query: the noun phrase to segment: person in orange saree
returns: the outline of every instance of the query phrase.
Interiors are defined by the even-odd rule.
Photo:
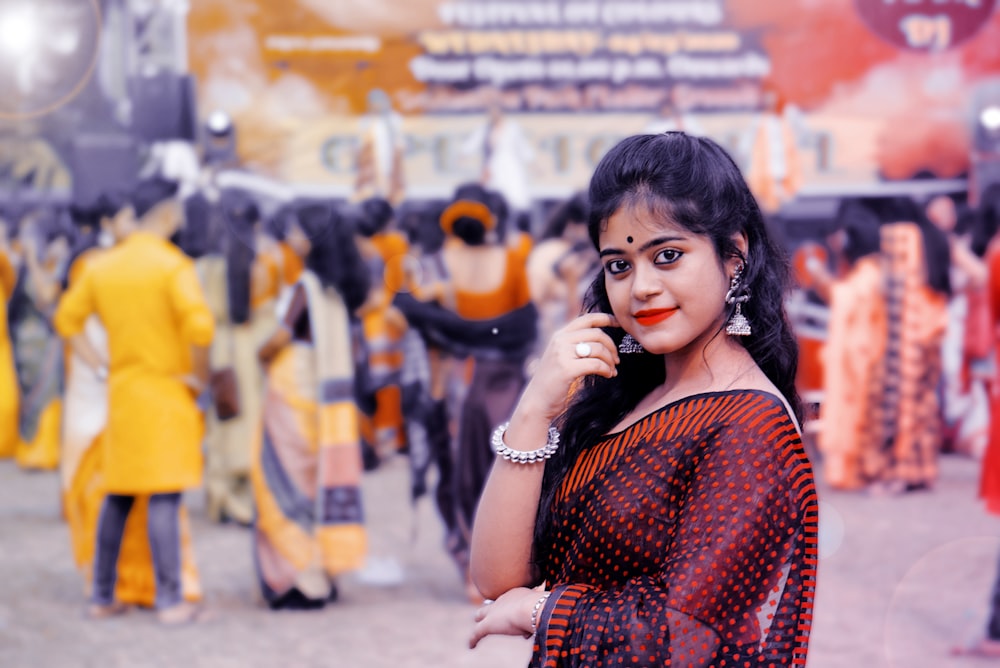
[[[358,413],[354,400],[354,374],[355,358],[351,314],[367,299],[369,278],[353,239],[353,229],[330,204],[306,204],[297,209],[298,222],[310,243],[306,266],[277,329],[259,350],[258,357],[266,367],[267,382],[263,402],[263,429],[255,431],[251,480],[256,508],[254,526],[254,558],[262,594],[271,609],[316,609],[337,597],[336,577],[361,567],[367,550],[360,484],[362,469]]]
[[[407,239],[401,232],[390,228],[394,220],[394,209],[386,199],[370,198],[361,204],[361,215],[357,227],[357,244],[368,266],[371,278],[371,287],[368,300],[359,313],[363,329],[368,368],[369,387],[364,390],[372,395],[367,403],[373,404],[374,408],[370,415],[363,411],[361,429],[367,457],[375,464],[380,459],[405,449],[406,443],[401,401],[400,376],[403,363],[402,340],[406,330],[406,322],[392,306],[392,299],[401,290],[406,288],[407,275],[405,265],[409,250]]]
[[[950,293],[948,243],[943,234],[929,222],[913,201],[906,198],[894,198],[874,203],[881,219],[880,240],[885,280],[884,302],[886,307],[884,350],[873,390],[870,445],[866,450],[863,465],[870,492],[895,494],[932,487],[938,476],[938,456],[943,442],[943,423],[938,391],[942,371],[941,348],[947,324],[947,304]]]
[[[19,439],[18,427],[19,401],[19,392],[8,325],[7,304],[13,294],[17,280],[17,274],[12,259],[12,250],[8,243],[6,222],[0,219],[0,458],[14,457]]]
[[[196,399],[206,385],[208,370],[208,351],[215,325],[198,281],[193,262],[168,241],[183,224],[176,183],[154,177],[141,182],[132,193],[132,203],[139,227],[120,245],[89,264],[60,301],[55,316],[56,328],[82,360],[108,386],[108,422],[101,443],[106,493],[98,521],[92,597],[87,611],[90,618],[104,618],[127,611],[128,606],[114,598],[118,559],[126,524],[139,496],[148,495],[147,530],[156,576],[156,606],[160,623],[177,624],[199,620],[203,608],[183,599],[181,584],[180,504],[183,491],[201,485],[204,424]],[[108,360],[103,359],[85,336],[86,321],[96,313],[108,334]]]
[[[74,560],[89,592],[91,587],[98,519],[105,492],[101,439],[107,425],[107,395],[105,383],[71,348],[67,353],[66,386],[63,403],[62,455],[60,459],[60,473],[64,516],[69,527]],[[146,535],[148,496],[139,496],[127,522],[118,561],[115,598],[122,603],[151,608],[155,603],[156,585],[152,557]],[[122,242],[134,229],[135,223],[131,208],[122,196],[112,193],[100,195],[93,209],[93,216],[98,219],[101,231],[96,245],[85,249],[72,260],[68,270],[66,286],[74,285],[89,265],[106,254],[111,247]],[[200,580],[191,547],[189,523],[185,507],[179,508],[182,557],[181,587],[185,600],[196,601],[201,599]],[[102,359],[107,359],[107,334],[98,317],[92,314],[87,320],[83,333]]]
[[[857,201],[842,207],[838,215],[842,228],[838,236],[842,239],[840,254],[847,269],[845,275],[828,282],[830,315],[827,340],[821,351],[823,367],[823,399],[820,410],[821,429],[818,436],[818,447],[823,456],[823,474],[829,484],[836,489],[860,489],[868,482],[861,465],[871,434],[871,402],[879,399],[870,393],[884,352],[886,332],[886,310],[882,292],[883,278],[880,253],[879,220],[875,212]]]
[[[439,261],[444,273],[436,294],[418,294],[421,298],[437,301],[440,306],[468,322],[467,329],[475,331],[484,320],[499,323],[473,346],[442,348],[446,360],[436,373],[448,378],[449,416],[454,422],[451,479],[438,482],[451,487],[453,517],[443,517],[446,525],[446,546],[466,583],[467,593],[471,600],[482,599],[469,579],[468,552],[474,514],[491,464],[489,437],[493,423],[508,417],[525,382],[525,366],[537,334],[537,311],[531,300],[528,276],[523,254],[518,249],[499,243],[495,237],[496,219],[485,201],[456,197],[440,216],[440,224],[446,235]],[[515,318],[517,334],[524,344],[520,347],[502,348],[493,343],[511,328]],[[460,187],[458,191],[465,197],[472,195],[473,189]]]

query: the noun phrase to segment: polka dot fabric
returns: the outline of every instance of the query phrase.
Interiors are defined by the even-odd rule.
[[[811,466],[790,416],[779,398],[765,392],[741,390],[695,395],[666,406],[583,452],[555,495],[549,557],[540,567],[553,592],[541,613],[531,667],[606,666],[805,666],[811,622],[817,559],[817,500]]]

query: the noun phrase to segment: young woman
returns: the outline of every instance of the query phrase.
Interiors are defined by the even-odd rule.
[[[797,425],[799,404],[794,385],[797,351],[783,308],[788,262],[767,232],[758,207],[732,159],[712,140],[674,133],[630,137],[612,149],[600,163],[590,184],[591,238],[602,256],[603,270],[593,282],[588,311],[553,335],[509,422],[497,428],[492,440],[498,455],[478,508],[472,540],[471,578],[490,602],[477,609],[471,647],[490,634],[536,635],[531,666],[683,665],[693,666],[805,664],[815,583],[817,504],[810,464],[803,450]]]
[[[206,505],[208,518],[217,522],[231,521],[248,526],[253,519],[253,506],[249,478],[253,432],[259,429],[264,379],[256,355],[258,348],[273,332],[276,326],[275,306],[281,287],[280,268],[271,255],[260,250],[259,211],[251,196],[238,190],[222,194],[221,213],[228,232],[221,243],[222,253],[209,260],[211,254],[199,259],[206,296],[216,318],[216,333],[213,340],[210,363],[213,373],[230,374],[238,396],[238,413],[233,416],[220,416],[217,410],[208,410],[206,422]]]
[[[255,559],[263,596],[271,608],[319,608],[336,596],[335,576],[361,566],[367,543],[361,515],[360,479],[362,470],[358,414],[354,399],[354,348],[351,323],[352,315],[368,297],[369,277],[353,238],[353,227],[328,203],[303,203],[296,207],[297,222],[309,244],[305,269],[293,291],[288,307],[276,332],[261,347],[257,355],[268,371],[262,412],[263,428],[255,433],[251,477],[256,513],[254,524]]]

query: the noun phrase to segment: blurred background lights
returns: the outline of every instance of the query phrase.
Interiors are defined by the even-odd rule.
[[[0,13],[0,49],[12,56],[22,57],[30,54],[37,48],[40,31],[39,18],[31,6],[27,4],[22,4],[5,10]]]
[[[983,109],[980,114],[980,123],[989,131],[994,132],[1000,129],[1000,106],[992,105]]]
[[[219,135],[224,134],[229,131],[232,122],[229,116],[225,111],[217,110],[211,113],[207,120],[207,126],[210,132]]]

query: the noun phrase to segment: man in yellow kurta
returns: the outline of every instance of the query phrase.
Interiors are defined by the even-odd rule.
[[[5,251],[3,239],[0,239],[0,458],[13,457],[19,438],[18,424],[19,408],[19,391],[13,357],[13,351],[8,331],[7,314],[7,303],[13,293],[16,281],[16,273]]]
[[[213,335],[213,318],[203,296],[192,261],[168,241],[182,223],[176,183],[154,178],[138,184],[131,199],[139,222],[138,228],[125,242],[93,261],[64,296],[55,315],[55,327],[86,363],[107,378],[109,393],[108,425],[102,445],[107,491],[99,519],[90,616],[100,618],[124,611],[124,606],[114,601],[116,564],[125,524],[136,495],[149,495],[148,532],[157,580],[156,602],[161,623],[179,623],[196,619],[200,609],[182,600],[178,511],[183,490],[201,485],[203,418],[195,402],[207,378],[208,347]],[[86,319],[95,312],[107,331],[109,359],[106,363],[82,334]]]

